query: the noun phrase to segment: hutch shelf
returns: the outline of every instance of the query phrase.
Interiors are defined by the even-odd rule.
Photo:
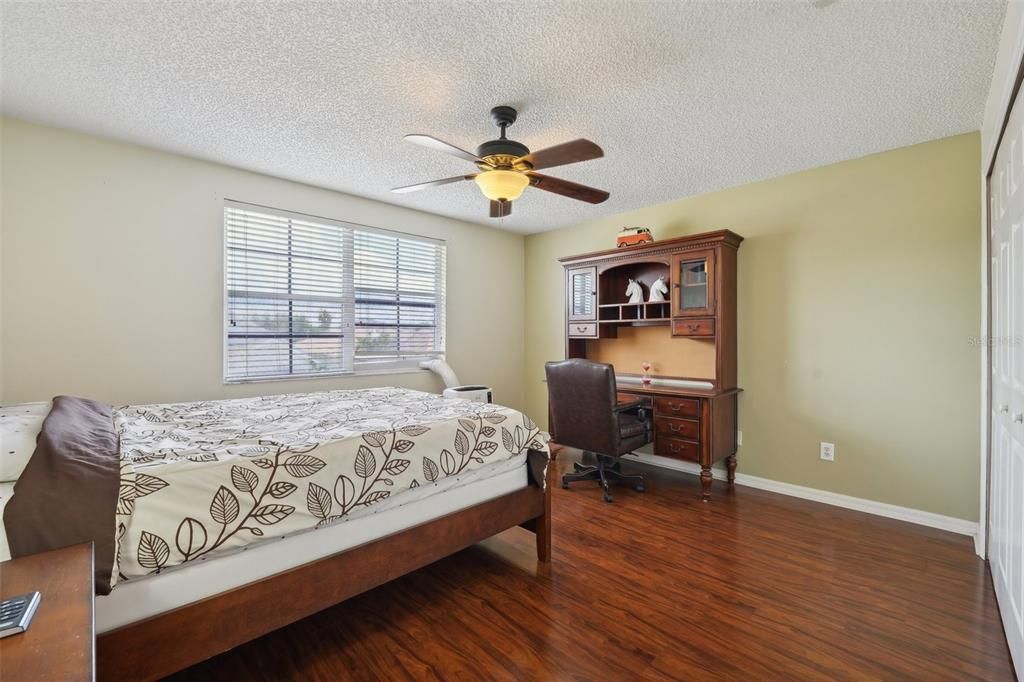
[[[562,258],[566,280],[566,357],[608,362],[615,365],[621,399],[648,398],[654,414],[654,454],[694,463],[701,467],[702,499],[710,500],[713,462],[726,460],[730,484],[734,481],[738,400],[736,344],[737,330],[737,253],[743,238],[731,231],[725,230]],[[649,302],[650,286],[660,277],[669,287],[668,301]],[[630,280],[639,282],[644,293],[644,303],[629,303],[625,293]],[[638,382],[641,361],[653,364],[653,383],[646,386]]]

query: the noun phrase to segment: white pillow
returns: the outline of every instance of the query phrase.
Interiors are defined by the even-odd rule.
[[[0,482],[17,481],[35,450],[37,437],[41,429],[44,420],[51,408],[51,402],[25,403],[0,407]]]

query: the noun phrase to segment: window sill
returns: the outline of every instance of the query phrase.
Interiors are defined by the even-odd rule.
[[[344,372],[297,376],[287,375],[268,377],[233,379],[224,379],[223,385],[227,385],[307,381],[320,381],[332,379],[339,379],[383,375],[417,374],[430,373],[431,370],[418,367],[404,367],[400,368],[386,368],[357,370]]]

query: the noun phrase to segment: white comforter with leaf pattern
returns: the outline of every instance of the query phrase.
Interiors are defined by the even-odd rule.
[[[400,388],[377,388],[215,401],[123,407],[114,411],[114,425],[120,438],[121,478],[117,514],[118,548],[114,579],[130,579],[259,541],[268,536],[282,536],[343,520],[352,513],[407,490],[536,449],[546,451],[545,437],[530,419],[512,408],[460,400]]]

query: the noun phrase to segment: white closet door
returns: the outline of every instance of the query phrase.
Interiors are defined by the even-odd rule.
[[[989,187],[991,275],[991,318],[992,406],[989,516],[990,530],[990,562],[1001,614],[1016,670],[1024,670],[1024,226],[1024,106],[1018,93],[1007,128],[998,150]]]

